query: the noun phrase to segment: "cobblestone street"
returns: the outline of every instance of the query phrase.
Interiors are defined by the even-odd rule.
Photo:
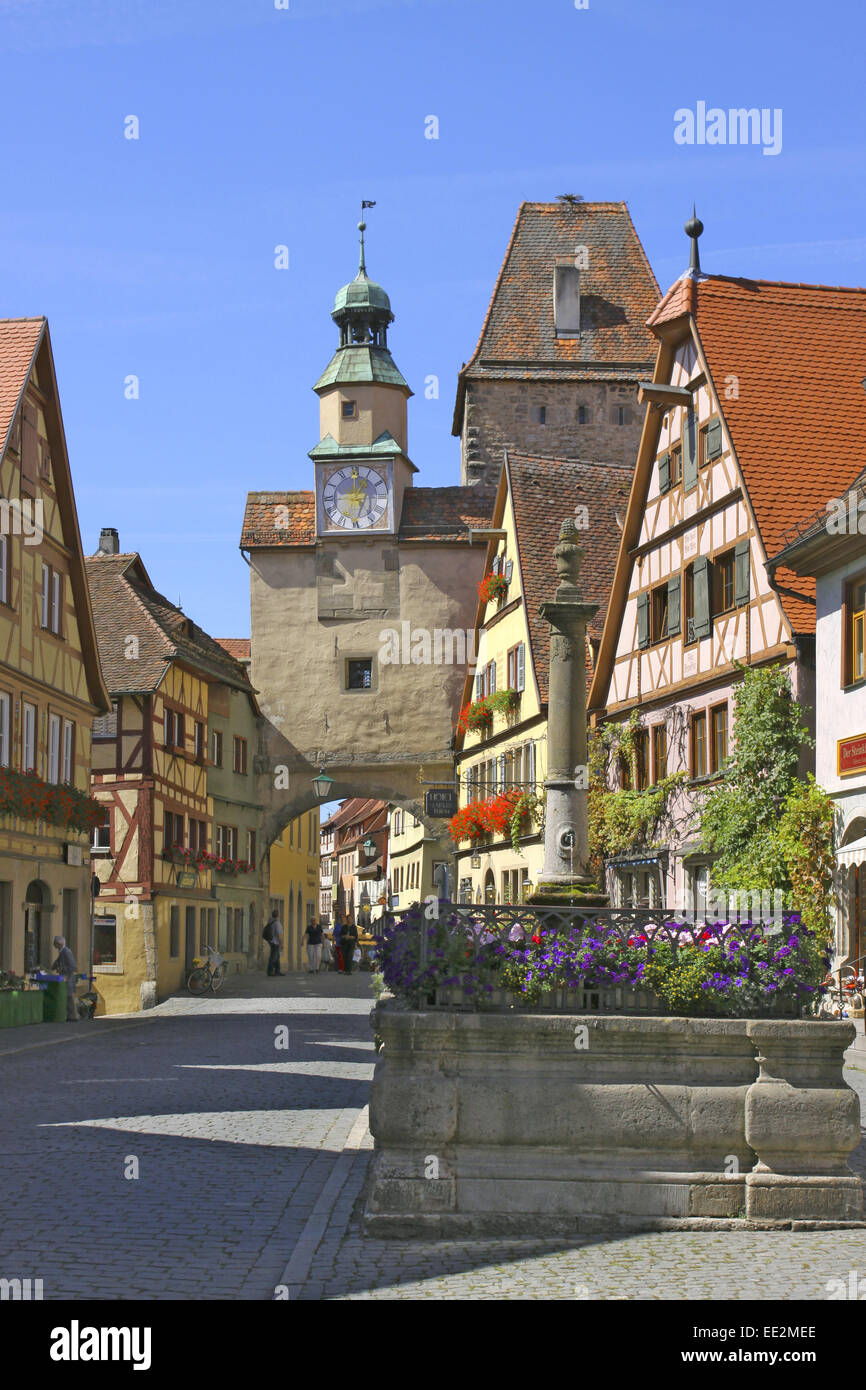
[[[0,1192],[4,1216],[0,1244],[0,1278],[42,1278],[45,1299],[271,1299],[282,1285],[291,1298],[678,1299],[827,1299],[827,1281],[866,1271],[866,1232],[728,1233],[673,1232],[578,1239],[435,1242],[366,1239],[361,1232],[360,1205],[371,1146],[364,1113],[374,1057],[367,1016],[371,1001],[370,975],[267,978],[256,973],[232,978],[216,998],[174,997],[145,1015],[85,1023],[4,1030],[0,1037]],[[846,1075],[866,1106],[866,1071],[849,1068]],[[866,1146],[854,1158],[858,1173],[866,1170]]]

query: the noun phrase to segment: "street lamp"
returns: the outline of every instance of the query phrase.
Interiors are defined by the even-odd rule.
[[[332,786],[334,785],[333,779],[328,776],[322,768],[317,776],[310,780],[316,796],[321,802],[327,800]]]
[[[372,839],[368,837],[363,844],[364,851],[368,859],[372,858],[376,852],[376,846]]]

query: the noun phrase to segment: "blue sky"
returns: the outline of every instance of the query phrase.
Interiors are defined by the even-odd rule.
[[[832,284],[864,284],[866,182],[862,58],[866,22],[860,0],[815,4],[730,0],[723,6],[630,0],[523,0],[290,0],[286,11],[270,0],[0,0],[4,85],[0,230],[0,315],[49,318],[85,550],[94,550],[101,525],[117,526],[124,549],[139,549],[157,586],[216,636],[249,634],[248,572],[237,547],[247,490],[310,487],[319,414],[312,386],[336,344],[329,310],[337,287],[355,273],[359,200],[369,197],[368,268],[389,290],[396,317],[390,339],[395,358],[417,394],[410,404],[410,448],[424,485],[458,481],[458,448],[450,430],[457,371],[474,346],[518,205],[571,191],[593,199],[625,199],[663,289],[685,268],[688,248],[681,228],[694,199],[705,225],[701,260],[708,271]],[[757,146],[679,146],[673,140],[675,110],[698,103],[783,109],[782,153],[766,157]],[[440,377],[440,399],[425,400],[422,383],[430,373]],[[124,120],[132,114],[141,122],[138,141],[124,139]],[[274,247],[289,246],[290,269],[274,269]],[[140,399],[124,399],[124,379],[139,377]],[[425,117],[438,116],[439,140],[425,140]]]

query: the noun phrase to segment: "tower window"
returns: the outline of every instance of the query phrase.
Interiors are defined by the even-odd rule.
[[[534,406],[533,411],[534,421],[542,425],[546,423],[546,406]]]
[[[589,409],[584,405],[579,405],[577,414],[578,424],[587,424],[589,421]]]
[[[372,688],[372,677],[373,661],[369,659],[349,659],[346,663],[346,689],[351,690],[368,690]]]
[[[342,405],[342,418],[347,419],[352,419],[357,418],[357,403],[353,400],[343,400]]]
[[[612,407],[611,418],[611,423],[622,426],[632,424],[632,411],[630,407],[620,405]]]

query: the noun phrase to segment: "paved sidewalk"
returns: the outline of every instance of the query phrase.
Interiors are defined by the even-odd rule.
[[[363,1190],[372,1148],[364,1112],[374,1060],[369,1024],[370,976],[296,975],[271,980],[257,973],[231,978],[216,997],[177,996],[143,1015],[0,1032],[0,1278],[43,1278],[45,1299],[488,1299],[657,1300],[828,1299],[830,1280],[866,1275],[866,1232],[671,1232],[564,1240],[418,1241],[369,1239],[361,1227]],[[845,1072],[866,1107],[866,1060]],[[861,1144],[854,1165],[866,1177],[866,1145]]]

